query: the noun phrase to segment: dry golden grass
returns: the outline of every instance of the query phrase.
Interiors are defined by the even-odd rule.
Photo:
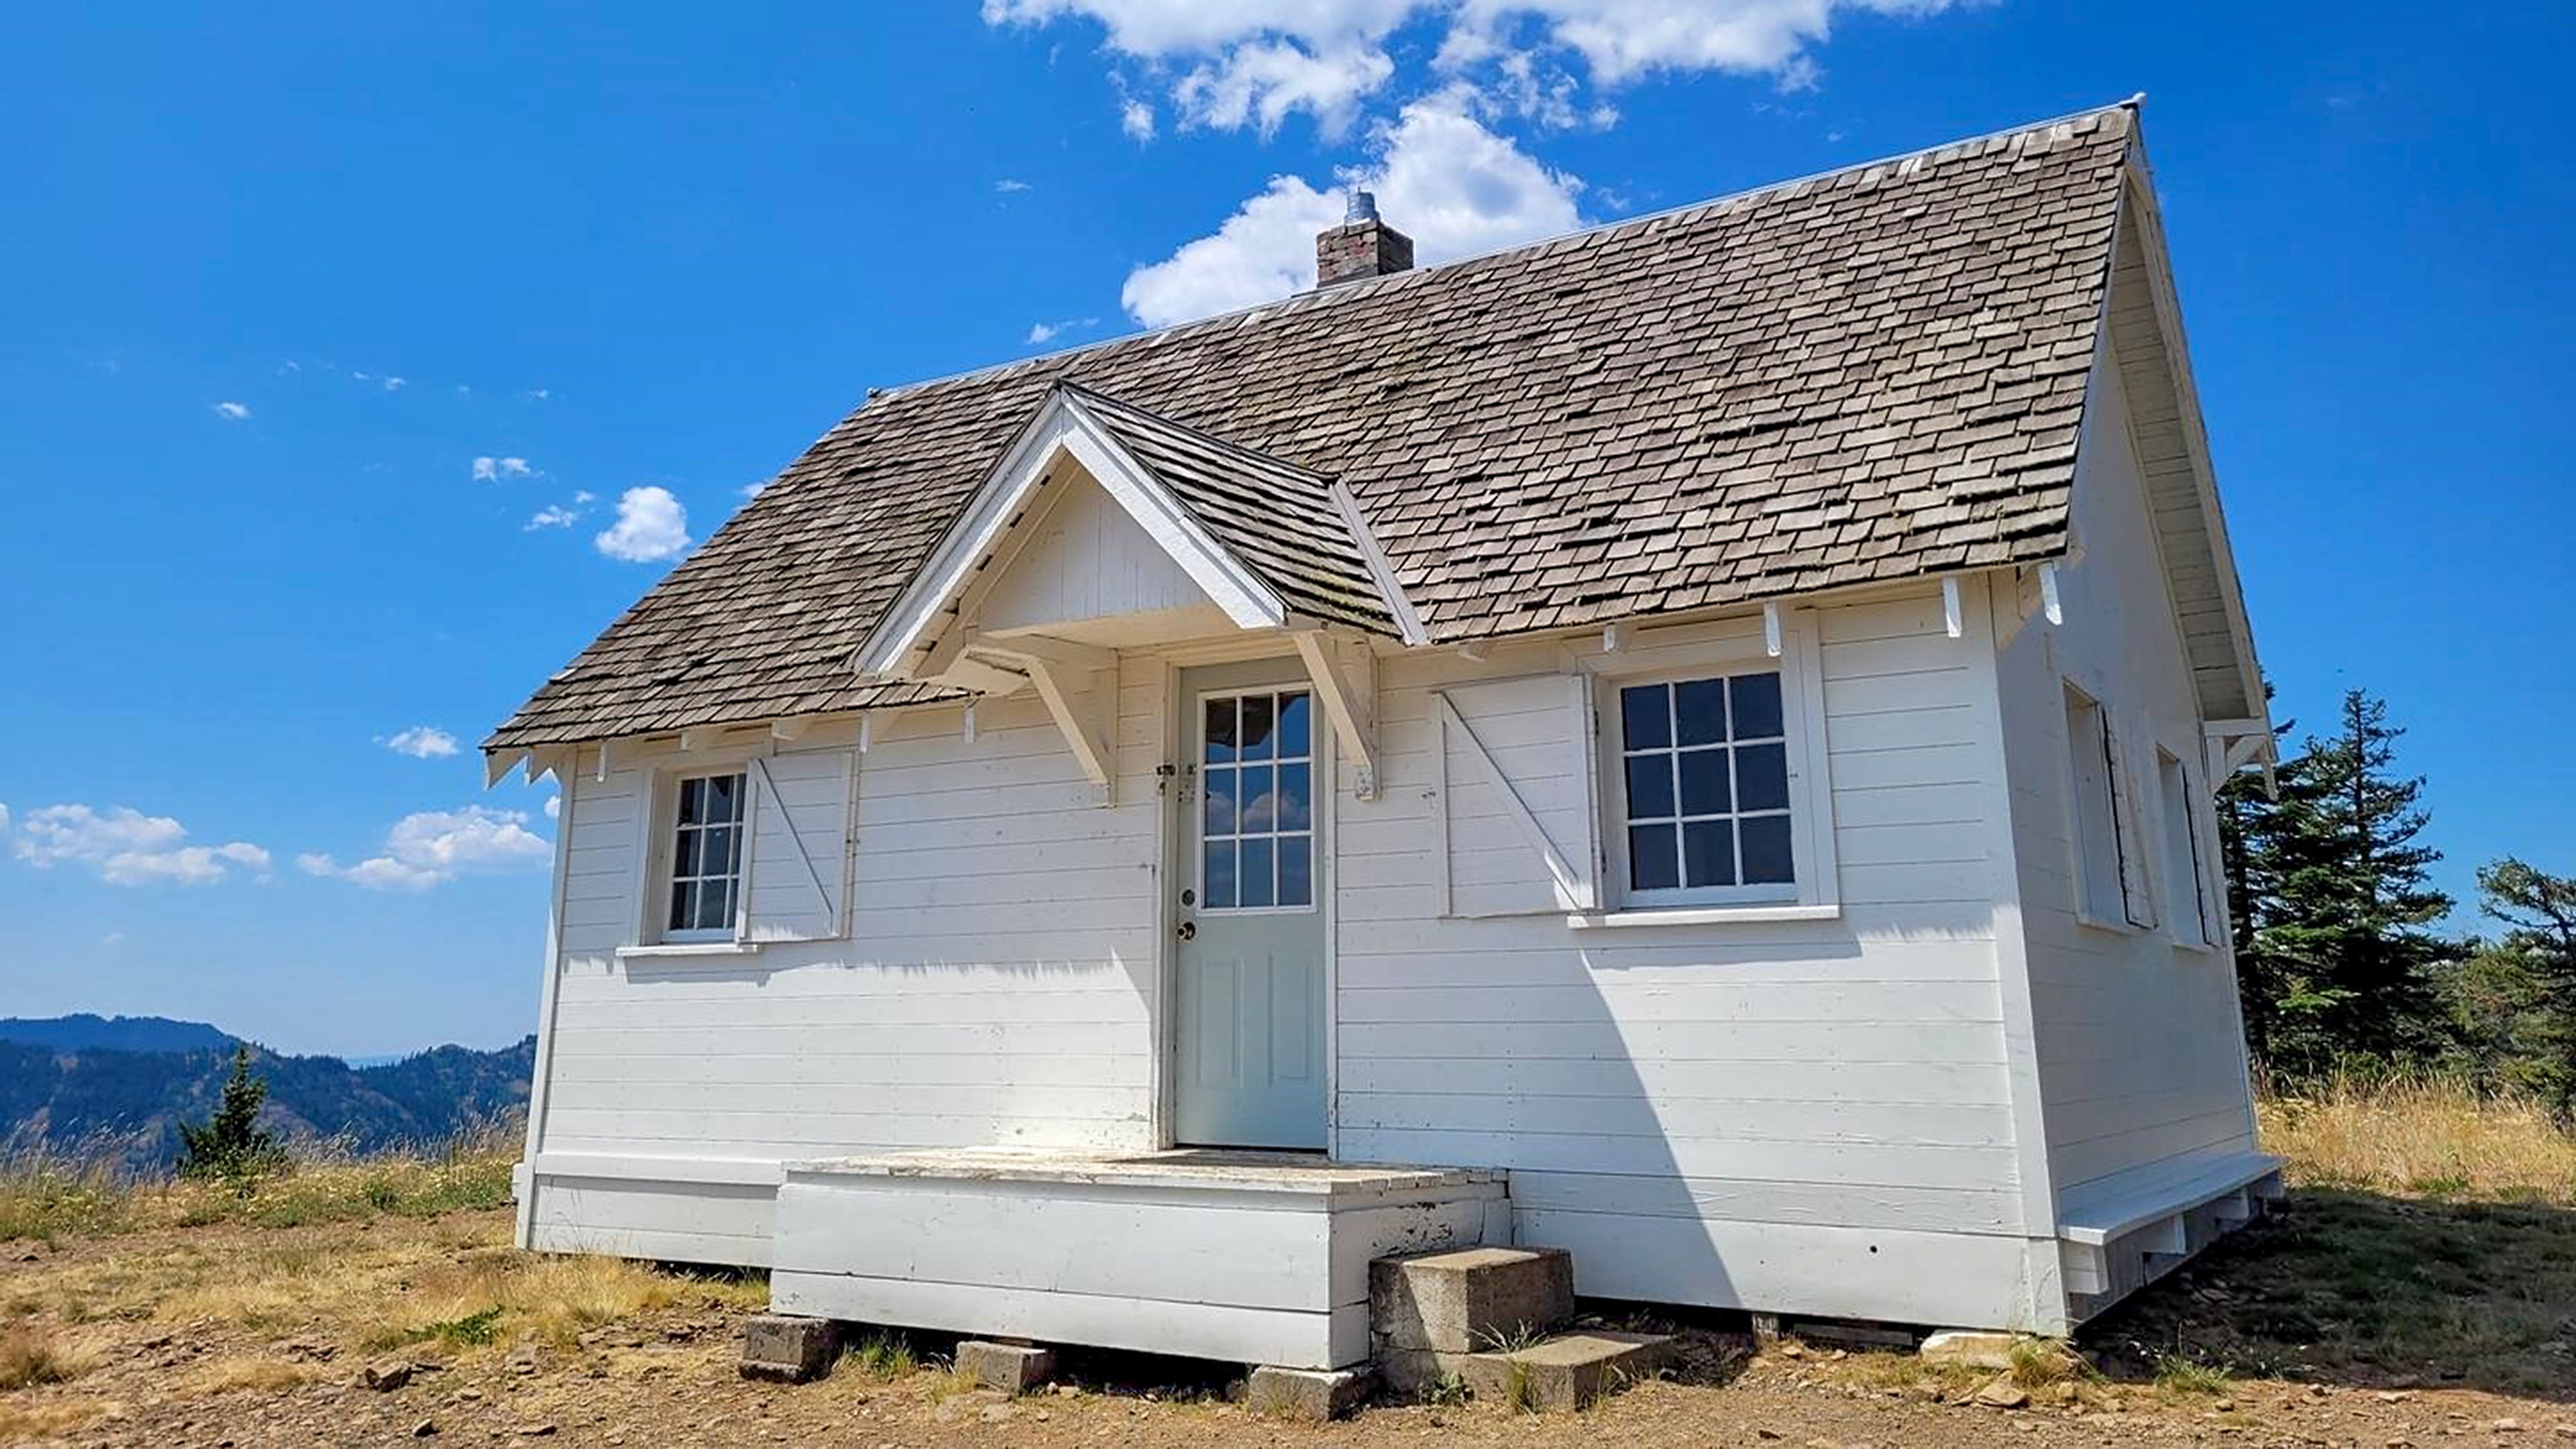
[[[679,1304],[696,1303],[754,1312],[766,1306],[767,1288],[762,1280],[688,1276],[625,1260],[602,1257],[543,1257],[505,1249],[476,1254],[424,1272],[392,1299],[394,1311],[377,1315],[359,1331],[363,1346],[381,1348],[434,1340],[465,1348],[530,1335],[556,1346],[570,1346],[587,1330]]]
[[[2370,1084],[2344,1079],[2308,1096],[2266,1096],[2258,1106],[2263,1146],[2288,1159],[2290,1179],[2297,1185],[2429,1198],[2576,1204],[2576,1138],[2560,1130],[2537,1102],[2515,1097],[2483,1098],[2453,1080],[2415,1078]]]
[[[56,1333],[32,1323],[19,1322],[0,1330],[0,1392],[69,1381],[92,1367],[96,1358],[94,1349],[70,1342]]]
[[[41,1403],[16,1403],[0,1400],[0,1443],[17,1443],[66,1436],[101,1418],[117,1412],[117,1406],[111,1403],[76,1399]]]
[[[181,1383],[184,1393],[211,1395],[241,1392],[278,1393],[298,1388],[323,1376],[325,1371],[313,1364],[251,1355],[236,1355],[215,1359],[191,1371]]]
[[[517,1144],[498,1128],[478,1130],[432,1152],[397,1152],[361,1158],[324,1143],[301,1146],[287,1172],[257,1180],[246,1193],[220,1182],[137,1179],[112,1167],[114,1143],[103,1143],[88,1153],[35,1150],[0,1156],[0,1241],[23,1238],[53,1241],[171,1227],[231,1223],[284,1227],[387,1216],[425,1217],[504,1206],[510,1201]]]

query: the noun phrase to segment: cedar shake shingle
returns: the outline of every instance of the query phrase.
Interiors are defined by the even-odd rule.
[[[937,689],[858,683],[851,657],[1054,387],[1070,383],[1177,437],[1171,467],[1255,455],[1285,469],[1257,475],[1296,500],[1268,542],[1341,539],[1306,562],[1304,609],[1384,632],[1383,605],[1355,596],[1347,532],[1311,508],[1326,478],[1348,490],[1432,641],[1449,642],[2064,555],[2076,429],[2097,339],[2134,116],[2124,105],[1478,258],[1312,292],[1261,308],[880,394],[840,423],[523,705],[485,748],[520,748],[937,698]]]

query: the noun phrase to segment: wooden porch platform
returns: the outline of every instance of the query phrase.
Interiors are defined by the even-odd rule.
[[[1300,1368],[1336,1368],[1368,1359],[1368,1263],[1381,1255],[1510,1240],[1504,1176],[1500,1171],[1336,1162],[1308,1154],[1191,1151],[1106,1154],[989,1148],[906,1152],[788,1163],[777,1198],[772,1281],[773,1311],[877,1324],[1118,1348]]]

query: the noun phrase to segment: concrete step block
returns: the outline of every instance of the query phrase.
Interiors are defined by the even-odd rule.
[[[1378,1379],[1371,1369],[1309,1370],[1257,1365],[1250,1374],[1245,1387],[1245,1404],[1256,1414],[1306,1422],[1320,1423],[1352,1413],[1374,1391]]]
[[[1527,1348],[1468,1354],[1457,1370],[1477,1399],[1508,1406],[1544,1410],[1576,1410],[1628,1383],[1653,1376],[1672,1360],[1676,1345],[1670,1336],[1610,1330],[1586,1330],[1553,1336]]]
[[[1562,1248],[1478,1247],[1381,1258],[1371,1263],[1371,1320],[1374,1343],[1381,1355],[1405,1352],[1472,1353],[1538,1336],[1570,1319],[1574,1309],[1572,1256]]]
[[[827,1375],[842,1350],[842,1326],[828,1319],[762,1314],[748,1320],[739,1371],[744,1378],[803,1383]]]
[[[1054,1378],[1055,1358],[1050,1349],[1030,1345],[967,1340],[958,1343],[953,1366],[983,1387],[1015,1395],[1029,1392]]]

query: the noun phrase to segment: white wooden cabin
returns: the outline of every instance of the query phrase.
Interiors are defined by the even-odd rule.
[[[2255,1138],[2210,795],[2271,738],[2132,108],[2116,107],[1437,269],[1396,270],[1411,248],[1369,215],[1326,236],[1327,287],[1276,306],[872,397],[541,691],[486,747],[494,770],[554,771],[564,794],[519,1235],[527,1247],[770,1268],[780,1312],[1325,1368],[1367,1357],[1366,1263],[1411,1247],[1505,1242],[1570,1248],[1584,1295],[1910,1324],[2064,1332],[2246,1218],[2279,1181]]]

